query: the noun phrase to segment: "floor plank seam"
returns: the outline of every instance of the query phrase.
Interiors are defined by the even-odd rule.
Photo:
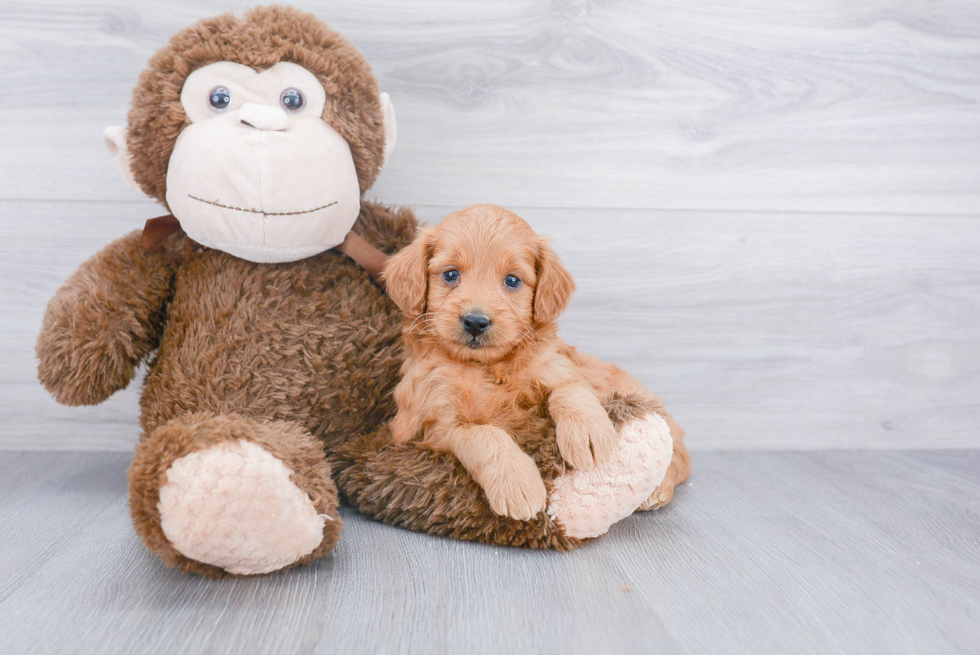
[[[846,209],[813,211],[796,209],[775,208],[757,209],[724,209],[695,207],[655,206],[585,205],[532,204],[524,205],[510,203],[507,207],[515,211],[530,210],[562,210],[679,213],[744,216],[784,215],[814,217],[830,216],[917,218],[955,219],[971,218],[980,219],[980,212],[922,212],[870,211],[858,209]],[[36,203],[107,204],[118,205],[147,203],[149,200],[136,198],[130,199],[107,198],[103,199],[81,198],[0,198],[0,203]],[[406,207],[422,209],[444,209],[447,213],[462,208],[460,204],[436,203],[401,203],[394,199],[370,196],[369,201],[383,202],[398,207]],[[161,205],[160,210],[165,211]]]

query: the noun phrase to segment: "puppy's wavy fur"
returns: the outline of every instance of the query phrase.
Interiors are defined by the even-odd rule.
[[[493,205],[475,205],[447,216],[438,226],[423,229],[412,243],[389,261],[383,275],[388,294],[408,317],[403,333],[406,358],[402,370],[403,378],[394,391],[398,412],[392,424],[392,437],[397,444],[416,439],[424,446],[453,453],[485,492],[493,512],[526,521],[547,507],[547,492],[533,460],[524,453],[512,435],[518,434],[534,408],[546,403],[555,425],[558,448],[567,465],[587,470],[608,460],[616,448],[618,435],[603,406],[615,394],[636,394],[656,400],[640,382],[617,367],[576,351],[558,338],[556,320],[566,306],[575,288],[573,278],[544,239],[516,214]],[[474,334],[463,325],[465,316],[483,316],[490,321],[485,331]]]

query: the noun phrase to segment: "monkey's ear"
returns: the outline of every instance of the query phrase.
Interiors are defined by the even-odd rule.
[[[428,263],[431,256],[432,234],[428,228],[420,231],[414,241],[388,260],[381,277],[387,294],[406,315],[413,318],[425,314],[428,289]]]
[[[395,111],[388,94],[382,91],[380,97],[384,126],[384,134],[385,140],[382,167],[386,164],[397,142],[397,127]]]
[[[549,322],[555,320],[564,311],[575,289],[574,279],[551,248],[546,238],[540,238],[539,243],[539,252],[537,264],[537,283],[535,289],[533,309],[534,320],[540,322]]]
[[[103,139],[124,181],[130,189],[142,196],[147,197],[145,193],[136,182],[130,164],[130,158],[126,141],[126,126],[108,126],[103,133]]]

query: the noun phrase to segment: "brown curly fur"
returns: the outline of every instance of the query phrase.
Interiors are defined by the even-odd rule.
[[[175,274],[164,333],[149,372],[141,400],[143,429],[147,434],[175,416],[192,411],[209,411],[218,414],[236,413],[247,417],[295,421],[331,447],[350,436],[375,428],[391,414],[390,388],[397,382],[401,357],[397,310],[364,270],[336,250],[291,263],[269,265],[252,263],[215,250],[188,249],[184,243],[185,256]],[[410,239],[415,227],[414,217],[406,209],[398,213],[365,202],[354,229],[389,254]],[[190,241],[182,235],[175,240]]]
[[[144,252],[140,231],[111,243],[79,267],[49,301],[36,346],[39,379],[61,404],[73,406],[98,404],[115,392],[126,387],[135,375],[137,365],[158,347],[165,321],[165,308],[172,294],[172,282],[181,257],[181,249],[171,240],[148,257]]]

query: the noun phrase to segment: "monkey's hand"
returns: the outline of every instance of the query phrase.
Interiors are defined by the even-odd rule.
[[[68,405],[98,404],[130,383],[139,363],[157,347],[162,330],[165,309],[177,263],[171,237],[153,252],[144,253],[141,231],[135,231],[109,245],[87,261],[72,275],[49,302],[36,346],[39,380],[58,402]]]

